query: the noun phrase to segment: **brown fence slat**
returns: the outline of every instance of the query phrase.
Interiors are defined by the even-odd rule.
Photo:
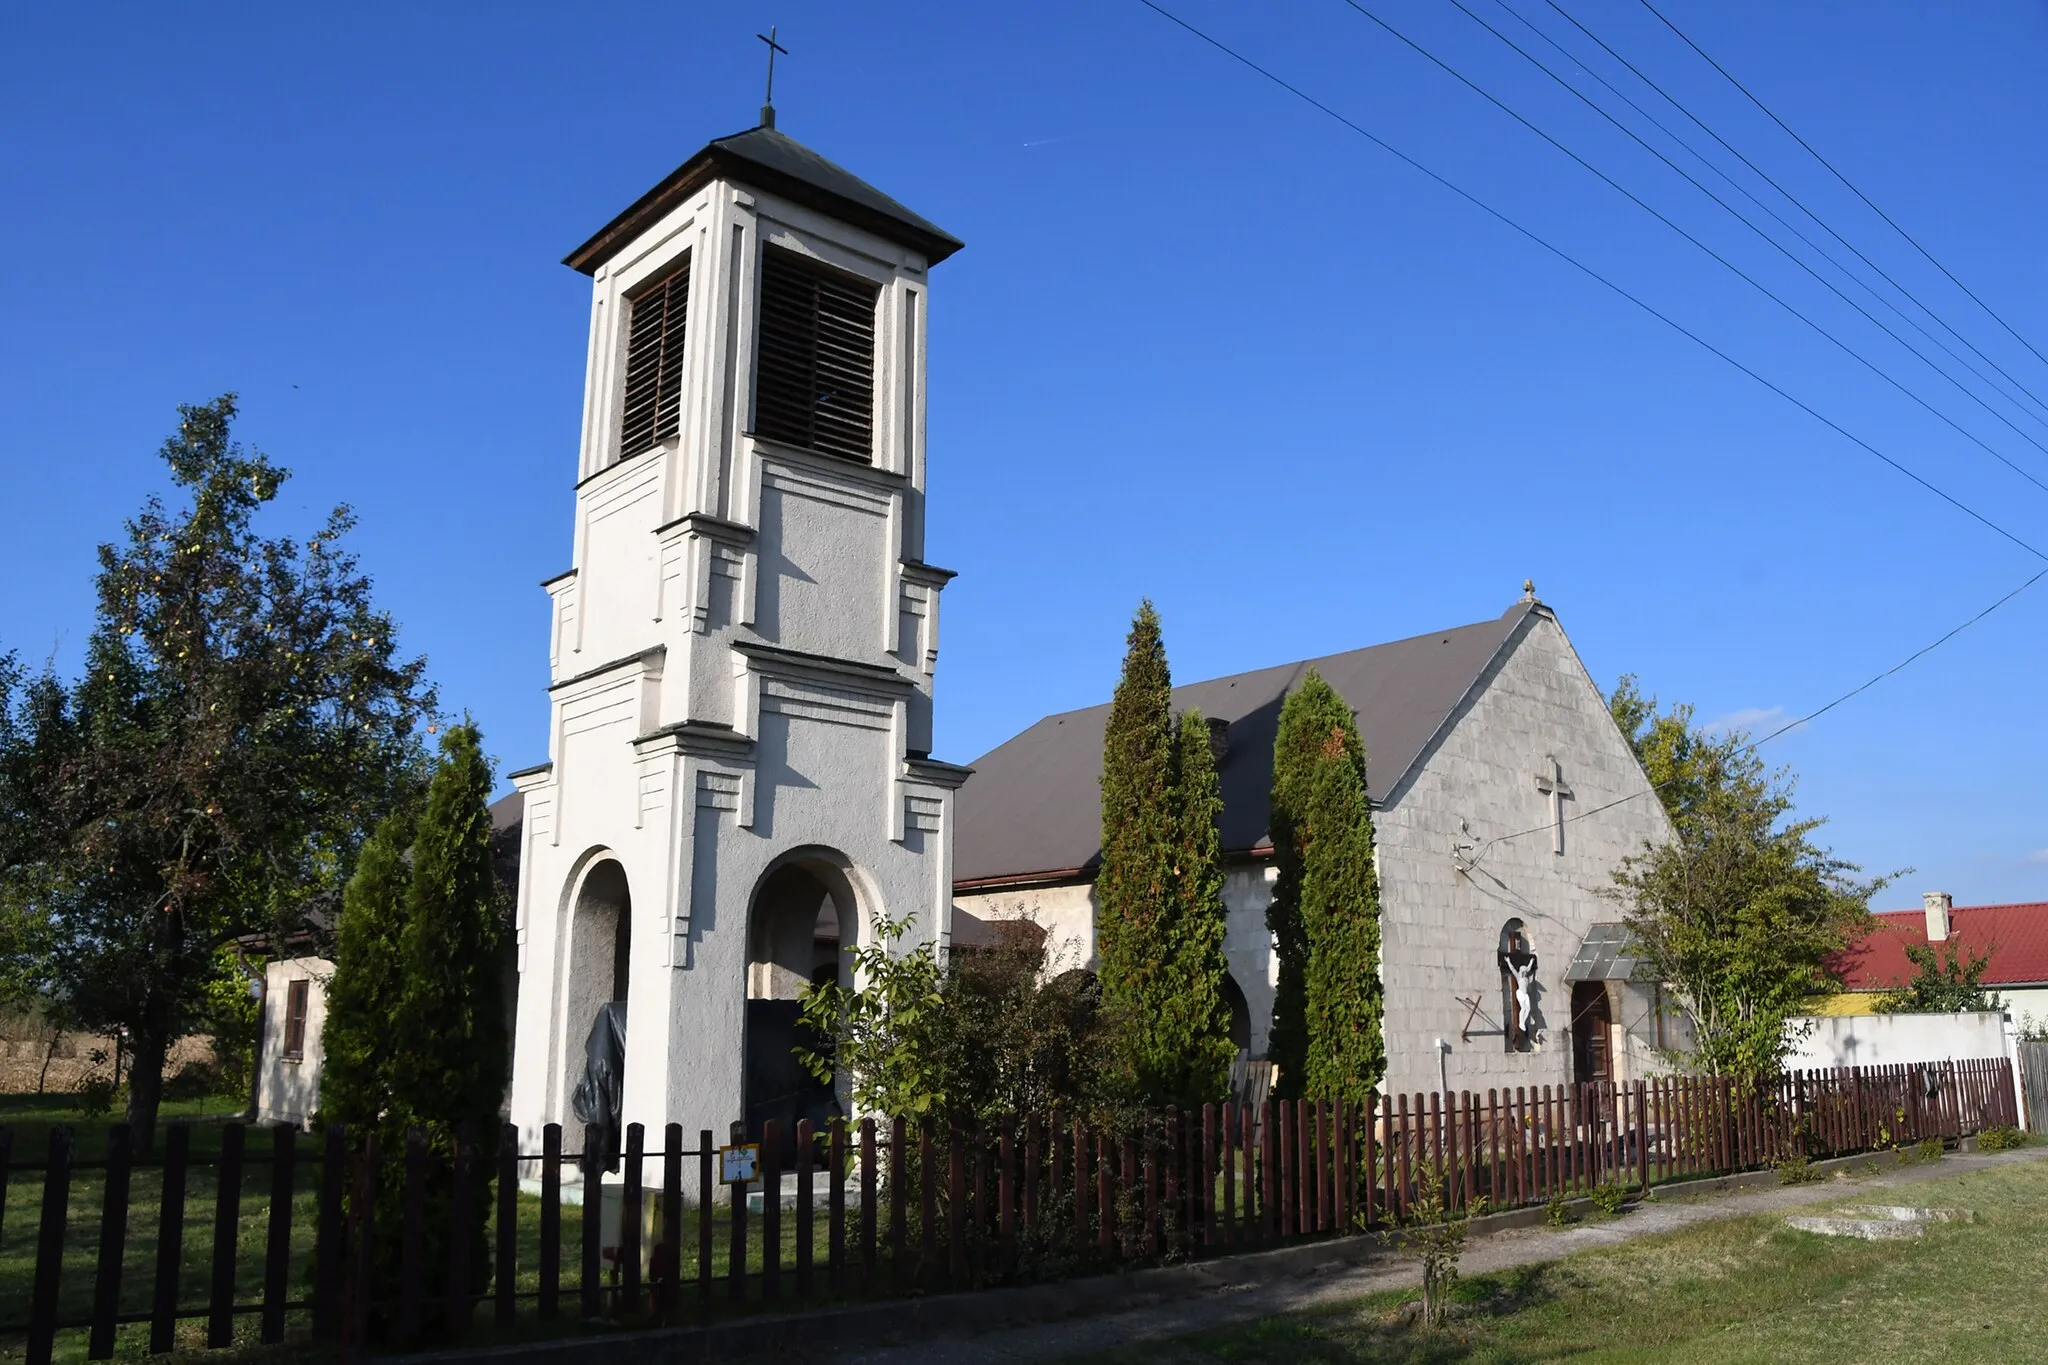
[[[1035,1116],[1026,1118],[1022,1158],[1022,1203],[1021,1214],[1023,1235],[1030,1245],[1037,1246],[1041,1216],[1041,1162],[1049,1155],[1054,1167],[1045,1189],[1057,1189],[1060,1184],[1057,1161],[1059,1146],[1056,1138],[1042,1147],[1040,1123]],[[1055,1115],[1048,1128],[1048,1134],[1056,1135],[1060,1128]]]
[[[1016,1157],[1013,1132],[1006,1123],[999,1137],[998,1164],[998,1270],[1006,1276],[1014,1271],[1016,1263],[1015,1227]]]
[[[1085,1128],[1078,1118],[1072,1125],[1073,1149],[1074,1250],[1077,1258],[1085,1258],[1088,1250],[1089,1204],[1089,1171]]]
[[[698,1145],[698,1200],[697,1277],[700,1313],[708,1318],[713,1298],[713,1262],[715,1247],[716,1155],[712,1130],[699,1130]]]
[[[664,1127],[662,1157],[661,1238],[657,1254],[660,1273],[657,1279],[658,1307],[664,1321],[671,1320],[680,1303],[683,1209],[683,1159],[685,1148],[682,1125],[670,1121]]]
[[[112,1359],[126,1237],[132,1158],[132,1129],[126,1124],[115,1124],[109,1129],[98,1253],[87,1358],[98,1360]]]
[[[563,1146],[563,1131],[560,1124],[550,1123],[544,1126],[541,1171],[542,1194],[539,1215],[540,1236],[537,1303],[539,1317],[543,1322],[555,1320],[559,1313],[561,1242],[561,1174]]]
[[[61,1125],[50,1130],[44,1166],[44,1188],[37,1242],[25,1358],[27,1365],[49,1365],[53,1355],[65,1229],[68,1211],[73,1138],[71,1128]]]
[[[919,1257],[920,1284],[928,1293],[937,1289],[940,1272],[938,1191],[943,1173],[938,1166],[930,1119],[920,1120],[918,1138],[918,1164],[921,1229]]]
[[[233,1123],[222,1128],[220,1156],[217,1165],[216,1207],[211,1260],[211,1280],[206,1344],[212,1349],[232,1345],[235,1278],[243,1158],[246,1126]]]
[[[641,1306],[641,1251],[644,1186],[645,1129],[642,1123],[627,1124],[621,1172],[622,1184],[615,1270],[621,1290],[620,1311],[627,1313],[638,1312]],[[603,1203],[600,1179],[598,1208],[601,1226]]]
[[[190,1129],[184,1124],[171,1124],[166,1133],[160,1192],[160,1210],[152,1310],[150,1353],[161,1354],[174,1349],[183,1245],[183,1218],[188,1173]],[[339,1237],[334,1243],[338,1261]]]
[[[908,1130],[905,1120],[899,1116],[891,1120],[889,1193],[890,1203],[890,1235],[892,1274],[896,1293],[906,1292],[910,1285],[907,1237],[908,1159]]]
[[[312,1331],[318,1340],[335,1340],[341,1332],[342,1258],[344,1241],[346,1141],[346,1126],[338,1123],[327,1127],[320,1159],[320,1182],[318,1195],[312,1302]]]
[[[400,1343],[411,1344],[419,1340],[425,1261],[424,1247],[425,1217],[424,1203],[427,1153],[424,1134],[418,1127],[410,1127],[405,1135],[397,1333]]]
[[[794,1262],[795,1288],[798,1298],[808,1298],[812,1289],[814,1249],[813,1190],[814,1153],[813,1148],[813,1125],[810,1119],[799,1119],[796,1129],[796,1145],[797,1175]]]
[[[966,1254],[966,1153],[963,1133],[957,1125],[949,1124],[947,1131],[946,1189],[947,1193],[947,1284],[953,1288],[963,1288],[968,1282]]]
[[[1278,1133],[1279,1182],[1274,1194],[1279,1207],[1279,1235],[1284,1238],[1293,1237],[1299,1225],[1299,1166],[1296,1149],[1296,1130],[1299,1126],[1299,1106],[1291,1101],[1283,1100],[1277,1105]]]
[[[1095,1202],[1097,1230],[1097,1253],[1106,1264],[1115,1258],[1117,1246],[1115,1215],[1116,1206],[1112,1190],[1113,1178],[1113,1160],[1107,1135],[1097,1133],[1095,1148],[1096,1179]]]
[[[579,1311],[585,1321],[598,1318],[603,1313],[601,1268],[602,1196],[604,1157],[604,1132],[598,1124],[587,1124],[583,1133],[582,1175],[579,1226],[580,1232]]]
[[[367,1346],[372,1315],[372,1302],[377,1285],[375,1275],[376,1204],[380,1188],[380,1141],[374,1127],[366,1135],[363,1154],[354,1164],[350,1216],[356,1230],[351,1242],[352,1264],[348,1272],[349,1293],[345,1296],[346,1310],[341,1352],[346,1355],[353,1341],[361,1349]]]
[[[465,1123],[457,1130],[451,1173],[453,1184],[448,1227],[447,1281],[444,1298],[444,1329],[449,1342],[459,1342],[467,1331],[473,1306],[471,1279],[472,1228],[475,1196],[475,1148],[468,1127]]]
[[[989,1205],[987,1187],[988,1147],[983,1126],[977,1122],[971,1133],[968,1148],[970,1181],[966,1212],[968,1228],[969,1284],[981,1284],[986,1267],[986,1248]]]
[[[830,1122],[828,1146],[827,1231],[827,1283],[832,1292],[843,1292],[845,1285],[846,1240],[845,1189],[848,1172],[847,1132],[844,1118],[835,1116]]]
[[[291,1234],[298,1129],[291,1125],[280,1125],[272,1130],[271,1174],[260,1341],[273,1345],[284,1340],[291,1245]]]
[[[728,1259],[728,1298],[735,1303],[744,1303],[747,1253],[747,1192],[745,1183],[736,1181],[726,1184],[730,1197],[730,1229]],[[729,1142],[739,1144],[745,1135],[743,1125],[736,1122],[731,1125]],[[767,1149],[764,1130],[763,1153]]]
[[[507,1122],[500,1126],[496,1179],[495,1251],[493,1268],[494,1320],[499,1327],[509,1327],[516,1321],[517,1307],[518,1259],[519,1128]]]
[[[769,1119],[763,1122],[760,1168],[760,1180],[763,1204],[761,1237],[762,1251],[761,1292],[764,1301],[774,1301],[780,1298],[781,1249],[781,1120]]]
[[[871,1294],[878,1291],[876,1260],[876,1222],[877,1172],[875,1130],[873,1118],[863,1118],[860,1127],[860,1158],[859,1242],[862,1271],[862,1287]]]

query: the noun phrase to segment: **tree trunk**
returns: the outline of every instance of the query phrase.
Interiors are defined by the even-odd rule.
[[[39,1070],[36,1094],[42,1096],[46,1089],[47,1072],[57,1047],[63,1036],[63,1030],[54,1028],[44,1049],[43,1059]]]
[[[134,1150],[139,1154],[151,1152],[162,1094],[164,1067],[170,1039],[157,1031],[138,1027],[133,1030],[134,1038],[126,1116],[132,1135]]]

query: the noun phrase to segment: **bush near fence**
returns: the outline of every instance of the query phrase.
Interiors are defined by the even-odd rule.
[[[1800,1072],[1753,1090],[1712,1078],[1663,1077],[1627,1085],[1391,1096],[1364,1110],[1304,1101],[1165,1112],[1118,1133],[1057,1116],[964,1127],[868,1120],[794,1132],[794,1207],[783,1208],[782,1132],[764,1133],[760,1209],[739,1185],[720,1188],[713,1134],[628,1127],[618,1167],[614,1244],[605,1243],[604,1194],[581,1207],[564,1199],[566,1177],[604,1165],[595,1132],[585,1153],[565,1152],[558,1124],[529,1152],[508,1125],[494,1147],[459,1143],[455,1161],[492,1163],[489,1273],[469,1264],[469,1238],[429,1239],[425,1198],[436,1157],[416,1135],[401,1153],[356,1146],[339,1127],[310,1140],[293,1129],[222,1129],[218,1154],[194,1158],[189,1127],[170,1125],[160,1155],[141,1160],[115,1127],[104,1160],[75,1160],[71,1131],[56,1128],[39,1160],[14,1160],[14,1132],[0,1127],[0,1339],[24,1339],[26,1365],[51,1362],[60,1334],[83,1334],[89,1359],[199,1345],[215,1348],[303,1336],[348,1346],[446,1343],[575,1330],[583,1324],[654,1325],[802,1304],[1018,1283],[1386,1228],[1410,1220],[1419,1204],[1456,1212],[1529,1206],[1618,1186],[1633,1188],[1966,1136],[2017,1122],[2009,1061]],[[384,1181],[399,1181],[404,1211],[396,1282],[373,1281],[371,1218]],[[425,1275],[424,1248],[436,1239],[450,1250],[447,1277]],[[429,1277],[451,1287],[444,1299],[425,1301]]]

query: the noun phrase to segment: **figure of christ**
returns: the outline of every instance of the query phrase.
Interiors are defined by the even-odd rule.
[[[1509,971],[1514,983],[1518,1031],[1522,1037],[1527,1038],[1532,1024],[1533,999],[1531,988],[1537,959],[1532,955],[1519,962],[1509,960]]]

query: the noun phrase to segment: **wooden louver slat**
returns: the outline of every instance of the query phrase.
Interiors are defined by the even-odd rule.
[[[627,458],[643,452],[678,433],[689,273],[687,257],[670,274],[630,298],[625,384],[622,408],[620,458]]]
[[[761,274],[754,426],[756,436],[866,463],[873,458],[873,401],[876,287],[813,265],[792,253],[770,247],[764,254]]]

